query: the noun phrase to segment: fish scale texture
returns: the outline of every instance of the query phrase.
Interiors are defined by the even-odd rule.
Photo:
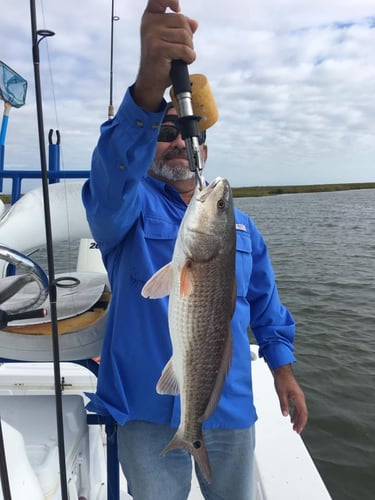
[[[206,410],[217,377],[223,354],[225,344],[228,340],[229,327],[232,314],[232,304],[234,273],[234,259],[232,255],[221,255],[209,262],[201,263],[193,263],[190,270],[193,283],[193,291],[188,297],[182,297],[178,294],[172,294],[170,298],[170,312],[171,332],[174,356],[173,363],[180,384],[181,404],[181,422],[180,427],[187,441],[192,442],[201,436],[201,423],[199,419]],[[175,289],[180,290],[178,285]]]

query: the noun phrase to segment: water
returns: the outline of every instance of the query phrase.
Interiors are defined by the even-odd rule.
[[[258,198],[235,199],[236,205],[249,214],[262,232],[268,244],[282,300],[292,312],[297,324],[296,350],[298,359],[295,369],[296,375],[305,392],[311,418],[302,436],[334,500],[373,500],[375,496],[375,312],[374,308],[375,290],[375,190],[363,190],[331,193],[297,194]],[[55,271],[60,272],[75,269],[77,242],[68,242],[55,249]],[[44,256],[35,254],[34,259],[45,266]]]
[[[309,424],[303,434],[304,440],[334,500],[371,500],[375,498],[375,262],[375,190],[362,190],[330,193],[296,194],[270,197],[237,199],[235,204],[252,217],[267,241],[282,300],[292,312],[297,324],[296,348],[298,361],[294,371],[305,392],[310,414]]]

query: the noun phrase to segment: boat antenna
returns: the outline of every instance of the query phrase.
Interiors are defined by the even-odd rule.
[[[114,16],[114,0],[112,0],[111,21],[111,33],[110,56],[110,93],[109,98],[108,115],[108,119],[112,119],[114,117],[113,94],[113,63],[114,41],[114,23],[120,19],[119,16]]]
[[[38,127],[39,147],[41,166],[46,240],[49,287],[50,313],[51,317],[53,358],[56,409],[57,435],[59,455],[61,494],[62,500],[68,500],[67,480],[65,455],[61,382],[59,346],[57,312],[57,297],[54,264],[53,247],[50,206],[48,184],[48,178],[46,154],[44,134],[43,113],[41,94],[39,44],[44,38],[54,36],[54,32],[47,30],[37,30],[35,0],[30,0],[32,43],[32,50],[34,70],[35,88]]]

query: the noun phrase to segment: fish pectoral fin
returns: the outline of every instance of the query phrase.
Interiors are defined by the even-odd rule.
[[[191,293],[193,289],[192,275],[191,271],[192,265],[192,261],[189,259],[187,259],[184,264],[181,270],[180,277],[180,296],[183,297],[188,297]]]
[[[169,295],[172,286],[173,274],[173,266],[171,262],[157,271],[146,283],[143,287],[141,291],[141,295],[145,298],[155,299],[164,297]]]
[[[160,394],[178,395],[180,391],[179,388],[179,384],[174,371],[173,366],[173,361],[172,363],[173,358],[171,358],[166,365],[163,370],[160,378],[157,384],[156,389],[157,393]]]
[[[216,408],[219,402],[223,388],[226,377],[230,369],[231,364],[232,360],[232,341],[231,332],[229,328],[227,336],[225,343],[224,350],[220,365],[215,383],[211,393],[209,401],[205,410],[201,417],[197,420],[201,423],[209,418]]]

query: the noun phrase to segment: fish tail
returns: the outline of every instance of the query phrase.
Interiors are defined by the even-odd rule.
[[[162,450],[161,455],[163,455],[170,451],[174,449],[181,448],[185,449],[192,454],[200,469],[207,482],[211,483],[212,478],[212,474],[208,456],[206,447],[202,436],[198,439],[192,443],[186,440],[177,432],[175,435],[165,448]]]

